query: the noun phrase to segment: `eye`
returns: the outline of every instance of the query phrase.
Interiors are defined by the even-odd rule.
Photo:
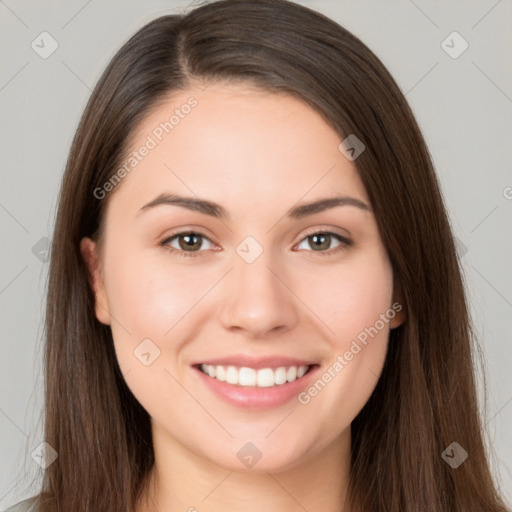
[[[336,233],[327,231],[318,231],[309,234],[305,237],[297,247],[298,247],[305,242],[309,243],[310,247],[314,247],[316,249],[308,252],[315,252],[323,256],[336,254],[346,249],[352,245],[352,241]],[[333,238],[339,242],[337,246],[332,250],[323,250],[329,247]]]
[[[184,232],[177,233],[162,241],[159,245],[169,248],[171,252],[177,252],[180,256],[193,257],[197,255],[196,253],[201,252],[200,249],[203,240],[208,240],[211,244],[211,242],[203,233],[192,231],[186,231]],[[175,240],[178,244],[178,247],[171,245]]]
[[[200,232],[194,231],[184,231],[172,235],[163,240],[159,245],[179,254],[179,256],[190,257],[198,256],[201,251],[202,241],[207,240],[210,244],[212,243],[207,236]],[[307,235],[300,243],[297,247],[306,242],[310,243],[310,247],[314,248],[312,252],[322,255],[331,255],[339,252],[351,246],[352,241],[336,233],[327,231],[317,231]],[[333,238],[338,241],[338,245],[334,249],[328,250],[331,243]],[[172,244],[176,242],[178,246]]]

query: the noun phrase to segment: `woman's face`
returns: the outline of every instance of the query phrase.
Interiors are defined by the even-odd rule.
[[[151,417],[155,444],[181,450],[231,470],[285,470],[350,440],[350,424],[372,394],[385,359],[389,330],[403,321],[393,295],[393,274],[368,198],[354,165],[339,149],[342,139],[314,110],[291,96],[269,94],[241,85],[211,85],[205,89],[182,90],[149,114],[139,127],[118,184],[111,182],[94,194],[108,196],[104,242],[100,250],[87,238],[81,246],[94,278],[97,319],[111,326],[118,362],[130,389]],[[337,203],[309,208],[304,205],[331,198],[348,198]]]

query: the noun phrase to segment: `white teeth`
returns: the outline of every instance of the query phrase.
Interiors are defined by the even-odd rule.
[[[221,366],[217,366],[216,371],[216,376],[217,380],[221,381],[225,381],[226,379],[226,373],[225,368]]]
[[[258,387],[269,387],[274,385],[275,383],[274,370],[268,368],[258,370],[257,375],[257,383]]]
[[[257,371],[251,368],[243,367],[239,369],[238,378],[238,384],[244,386],[255,386],[258,378]]]
[[[230,365],[227,369],[226,374],[226,381],[230,384],[238,384],[239,378],[238,370],[234,367]]]
[[[289,368],[288,368],[286,376],[287,376],[287,381],[290,382],[294,381],[297,377],[297,367],[291,367]]]
[[[286,374],[287,376],[286,368],[282,367],[280,367],[275,370],[274,374],[275,382],[276,385],[280,385],[286,383],[287,381]]]
[[[300,366],[297,371],[297,377],[299,378],[303,376],[306,372],[308,367],[306,366]]]
[[[249,367],[221,366],[217,366],[202,364],[201,369],[204,373],[220,381],[224,381],[230,384],[242,386],[271,387],[277,385],[281,385],[287,382],[292,382],[303,376],[310,367],[306,365],[302,366],[280,367],[275,369],[269,368],[265,368],[257,370]]]

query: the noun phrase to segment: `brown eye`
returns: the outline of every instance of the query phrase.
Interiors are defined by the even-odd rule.
[[[193,234],[186,234],[184,235],[180,235],[176,238],[178,239],[180,248],[184,250],[189,250],[187,249],[195,250],[201,248],[202,242],[201,235]]]
[[[173,252],[177,251],[181,256],[195,256],[202,251],[200,250],[205,240],[211,243],[205,235],[201,233],[188,231],[189,232],[183,232],[177,233],[167,238],[159,244],[162,246],[167,247]],[[178,246],[172,244],[176,241],[178,242]]]
[[[308,236],[308,239],[310,243],[310,246],[314,248],[314,250],[329,249],[331,239],[329,234],[325,234],[316,234]]]
[[[315,232],[305,237],[301,243],[307,242],[312,251],[308,252],[315,252],[324,255],[328,255],[333,254],[345,249],[353,243],[346,238],[333,232]],[[330,251],[333,238],[340,242]]]

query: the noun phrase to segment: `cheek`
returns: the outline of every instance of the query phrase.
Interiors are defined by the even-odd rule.
[[[331,430],[350,423],[368,400],[378,380],[386,355],[390,326],[389,322],[395,315],[392,305],[392,271],[387,258],[383,254],[367,259],[361,258],[349,265],[341,266],[335,273],[330,268],[328,277],[316,272],[315,279],[304,283],[303,291],[309,303],[328,328],[326,332],[330,343],[330,353],[315,381],[299,398],[299,402],[315,417],[329,416],[332,421],[324,423],[322,434],[327,436]],[[318,283],[328,283],[326,287],[319,288]]]
[[[109,301],[113,315],[126,326],[127,330],[136,334],[160,339],[178,323],[194,306],[200,299],[207,289],[206,285],[211,281],[208,277],[208,272],[197,267],[186,268],[166,261],[165,254],[158,254],[157,257],[127,259],[117,266],[111,274]]]
[[[199,301],[211,285],[211,272],[203,271],[191,266],[186,268],[167,262],[166,253],[146,255],[141,252],[138,257],[126,258],[109,267],[108,298],[112,319],[111,327],[117,359],[128,386],[146,410],[156,414],[165,408],[166,402],[161,400],[162,393],[177,397],[180,393],[180,388],[171,376],[181,379],[180,368],[176,366],[176,360],[179,356],[181,347],[189,339],[194,337],[196,326],[191,323]],[[185,401],[179,406],[183,409],[192,406]]]
[[[333,344],[343,347],[349,338],[356,337],[361,331],[375,323],[391,306],[393,289],[392,270],[386,255],[376,252],[367,256],[360,255],[337,266],[331,266],[317,269],[303,280],[301,286],[301,296],[324,323],[328,329],[328,334]]]

